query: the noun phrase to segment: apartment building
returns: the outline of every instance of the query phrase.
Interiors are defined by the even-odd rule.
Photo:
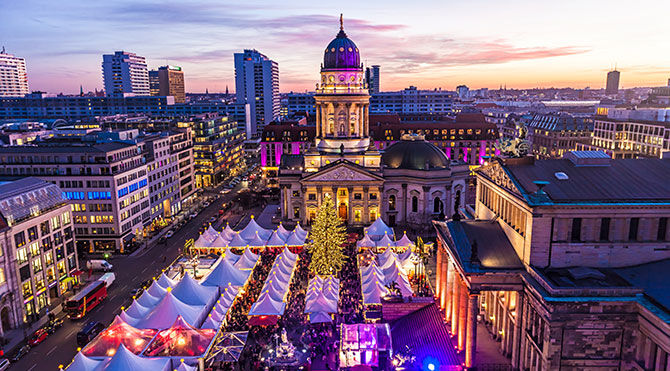
[[[592,118],[586,117],[575,116],[565,113],[559,114],[534,114],[525,124],[528,130],[527,138],[530,143],[532,152],[539,158],[559,158],[568,152],[576,149],[578,143],[590,143],[592,136],[594,127]]]
[[[73,218],[70,204],[58,186],[46,181],[32,177],[29,177],[0,185],[0,334],[4,335],[7,331],[38,320],[46,315],[53,299],[61,297],[70,290],[80,274],[75,248]]]
[[[195,183],[197,188],[217,186],[226,178],[237,175],[244,165],[244,154],[243,150],[244,134],[239,131],[236,121],[230,121],[227,117],[214,114],[206,114],[196,116],[190,119],[194,133],[194,141]]]

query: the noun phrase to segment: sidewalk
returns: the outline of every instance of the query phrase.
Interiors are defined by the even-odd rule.
[[[44,326],[49,320],[48,315],[44,315],[39,319],[23,328],[16,328],[5,332],[4,337],[10,341],[7,344],[1,347],[5,357],[14,352],[23,342],[31,337],[35,331]],[[62,298],[53,298],[52,301],[56,303],[48,310],[57,317],[62,313],[62,304],[68,297],[64,297]]]

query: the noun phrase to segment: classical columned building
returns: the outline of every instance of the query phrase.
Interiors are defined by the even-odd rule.
[[[438,235],[436,295],[457,347],[463,351],[466,367],[476,367],[477,343],[493,340],[515,370],[572,370],[595,369],[656,370],[670,368],[670,295],[666,288],[670,270],[670,244],[668,226],[670,215],[670,160],[650,159],[612,159],[601,152],[574,152],[567,153],[564,159],[536,160],[529,158],[497,159],[476,171],[477,189],[474,219],[434,222]],[[486,339],[477,338],[477,326],[486,327]]]
[[[341,24],[339,33],[325,49],[320,82],[317,86],[315,95],[316,123],[314,142],[306,152],[294,151],[290,154],[279,154],[279,181],[283,219],[308,224],[314,217],[323,197],[328,194],[335,200],[339,215],[349,225],[367,225],[382,216],[388,224],[405,223],[424,224],[429,220],[453,213],[454,205],[464,205],[465,185],[468,169],[464,163],[450,161],[443,151],[424,140],[423,135],[407,135],[380,153],[370,136],[369,105],[370,99],[358,48],[346,35]]]

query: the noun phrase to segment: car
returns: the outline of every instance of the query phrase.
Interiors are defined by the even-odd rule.
[[[29,345],[25,345],[20,348],[11,360],[13,363],[17,362],[30,351],[30,346]]]
[[[56,318],[52,320],[45,326],[45,328],[49,334],[53,334],[57,329],[63,326],[63,319],[59,318]]]
[[[83,347],[105,329],[105,327],[101,322],[91,321],[84,326],[80,332],[78,332],[76,338],[78,346]]]
[[[213,216],[213,218],[212,216],[209,220],[209,223],[213,223],[216,222],[217,218]]]
[[[167,242],[167,240],[166,236],[162,236],[158,239],[158,243],[159,243],[163,244]]]
[[[47,337],[49,335],[47,331],[43,328],[37,330],[33,336],[29,341],[29,345],[32,347],[36,346],[43,342]]]
[[[144,288],[140,287],[141,288],[136,288],[132,290],[131,291],[131,297],[139,297],[139,296],[144,290]]]
[[[205,207],[205,208],[209,206],[211,204],[207,201],[203,203],[203,207]]]
[[[190,213],[189,215],[189,219],[190,218],[192,219],[197,217],[198,215],[198,214],[194,212],[195,213]]]
[[[10,364],[9,360],[5,358],[1,358],[3,359],[0,359],[0,371],[4,371],[8,369],[10,365]]]
[[[175,233],[171,230],[169,230],[165,235],[166,238],[171,238],[174,234]]]

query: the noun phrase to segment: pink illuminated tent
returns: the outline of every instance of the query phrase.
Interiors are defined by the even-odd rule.
[[[216,336],[217,330],[211,329],[198,329],[190,325],[179,315],[170,328],[160,331],[151,342],[143,354],[146,357],[199,357],[204,355],[213,339]]]
[[[112,323],[81,350],[82,354],[88,357],[112,357],[122,343],[131,353],[140,354],[154,336],[157,331],[152,329],[138,329],[131,326],[118,316],[116,316]]]

